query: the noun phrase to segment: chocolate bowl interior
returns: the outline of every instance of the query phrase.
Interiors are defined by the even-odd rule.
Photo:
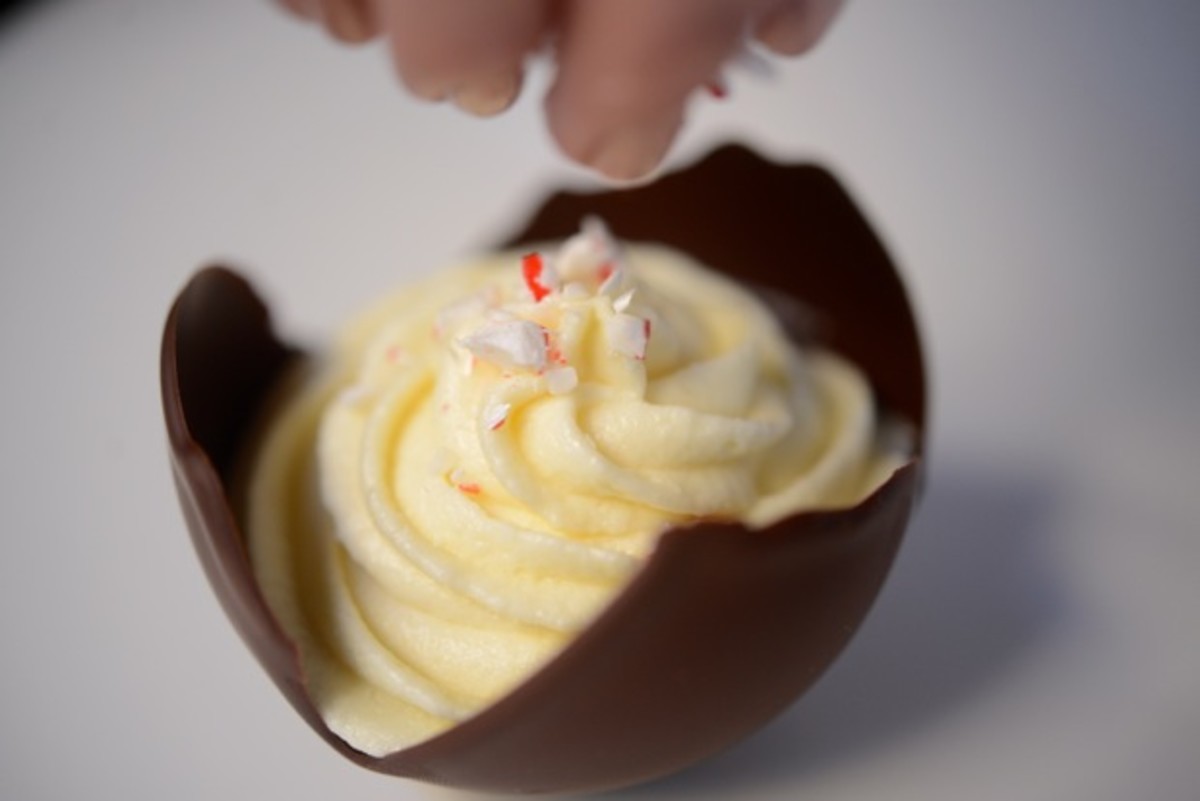
[[[234,456],[271,389],[298,352],[275,340],[265,307],[244,280],[222,267],[198,272],[178,298],[165,325],[162,355],[163,401],[177,488],[197,552],[219,600],[247,644],[300,715],[337,750],[366,767],[386,773],[472,789],[511,792],[566,792],[615,788],[670,773],[730,745],[780,712],[810,686],[842,650],[873,602],[895,555],[915,496],[919,466],[915,458],[869,498],[852,509],[799,514],[757,533],[735,524],[706,523],[666,533],[641,572],[598,619],[546,667],[503,699],[440,736],[378,759],[353,750],[326,728],[307,693],[296,649],[272,617],[255,583],[242,530],[229,503]],[[557,194],[506,245],[560,238],[575,232],[582,216],[599,214],[621,238],[660,241],[691,253],[704,263],[802,302],[816,312],[819,338],[860,365],[872,380],[882,407],[914,423],[920,442],[925,420],[925,374],[913,316],[898,276],[884,250],[835,180],[820,167],[772,165],[742,147],[726,146],[687,169],[645,187],[592,194]]]

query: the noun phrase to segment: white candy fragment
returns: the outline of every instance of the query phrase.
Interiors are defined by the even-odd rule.
[[[372,400],[375,395],[375,391],[367,385],[356,383],[345,387],[339,393],[337,397],[338,402],[346,406],[353,408],[361,406]]]
[[[591,239],[596,249],[607,256],[615,255],[616,248],[616,242],[605,222],[599,217],[590,214],[581,221],[581,234]]]
[[[489,322],[459,340],[460,344],[477,358],[502,368],[540,371],[546,367],[546,339],[545,330],[535,323],[525,320],[516,319],[502,322]]]
[[[613,310],[619,313],[624,312],[628,309],[632,301],[634,294],[634,289],[630,289],[613,300]]]
[[[567,239],[556,254],[555,267],[562,280],[568,283],[581,283],[587,286],[596,286],[599,293],[614,294],[622,285],[625,272],[617,246],[603,222],[594,216],[583,220],[581,232]]]
[[[594,253],[590,240],[577,235],[566,240],[559,250],[555,258],[555,268],[566,283],[583,283],[594,267],[597,257]]]
[[[583,300],[590,296],[590,292],[585,285],[577,281],[568,282],[562,289],[561,294],[564,300],[578,301]]]
[[[602,240],[584,231],[567,239],[558,250],[555,259],[555,268],[565,282],[578,282],[586,284],[594,280],[595,272],[608,256]]]
[[[776,79],[778,74],[774,63],[759,51],[746,43],[731,59],[731,66],[755,78],[766,81]]]
[[[496,287],[487,287],[484,291],[478,292],[445,307],[436,316],[434,322],[434,336],[440,338],[454,334],[463,324],[485,313],[490,309],[495,308],[499,301],[499,293]]]
[[[599,275],[601,282],[597,290],[598,294],[612,296],[618,294],[625,284],[625,268],[615,256],[612,260],[602,265]]]
[[[511,410],[511,405],[507,403],[491,403],[484,410],[483,417],[483,421],[488,430],[497,430],[503,426],[506,421]]]
[[[578,384],[578,376],[574,367],[566,366],[548,370],[545,374],[546,388],[551,395],[562,395],[571,392]]]
[[[651,330],[650,320],[623,313],[616,313],[605,322],[607,343],[612,351],[640,361],[645,359]]]

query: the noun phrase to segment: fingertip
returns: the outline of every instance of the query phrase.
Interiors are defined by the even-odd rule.
[[[546,119],[552,137],[562,153],[570,160],[593,170],[609,180],[620,182],[638,181],[649,175],[663,162],[683,123],[682,109],[663,110],[651,116],[639,118],[615,127],[591,120],[586,111],[578,110],[563,102],[558,91],[552,91],[546,101]]]
[[[720,1],[676,3],[667,0],[606,0],[602,3],[581,2],[569,5],[558,49],[558,71],[546,103],[546,115],[552,134],[567,157],[592,168],[609,178],[625,181],[644,177],[662,162],[683,123],[686,106],[737,48],[745,29],[742,15]]]
[[[754,35],[756,40],[778,55],[797,56],[812,50],[832,25],[844,4],[844,0],[792,0],[780,4],[774,11],[763,16],[755,27]]]
[[[361,44],[369,41],[379,33],[379,28],[368,0],[326,0],[322,3],[321,20],[328,34],[333,38],[345,44]]]
[[[489,74],[465,82],[456,88],[452,94],[453,102],[462,110],[479,117],[489,117],[497,115],[508,109],[520,93],[523,75],[519,72],[513,72]]]
[[[274,0],[274,4],[293,16],[302,20],[311,21],[316,21],[319,17],[319,13],[316,0]]]
[[[679,125],[675,124],[657,129],[620,132],[606,140],[587,165],[603,176],[617,182],[634,182],[647,178],[662,164],[676,135]]]
[[[451,91],[443,82],[432,79],[421,73],[410,72],[397,63],[396,73],[402,86],[409,95],[419,100],[431,103],[442,103],[450,98]]]
[[[478,116],[492,116],[508,108],[520,92],[525,59],[542,41],[549,15],[549,0],[386,0],[381,6],[380,27],[387,38],[395,71],[404,87],[418,98],[435,102],[449,99],[465,111]]]

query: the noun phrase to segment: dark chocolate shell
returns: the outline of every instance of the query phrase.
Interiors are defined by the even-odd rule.
[[[378,759],[355,751],[327,729],[307,693],[297,651],[271,614],[254,580],[241,527],[229,500],[236,454],[275,383],[299,353],[274,338],[265,307],[244,279],[223,268],[206,268],[193,277],[175,303],[166,322],[162,353],[162,394],[175,478],[193,542],[215,592],[243,639],[293,706],[324,739],[349,758],[376,771],[465,788],[513,792],[563,792],[617,788],[673,772],[724,748],[764,724],[798,698],[834,660],[864,619],[894,559],[920,482],[917,457],[859,505],[847,510],[801,513],[759,532],[733,524],[705,524],[666,533],[643,569],[602,615],[546,667],[492,706],[433,739]],[[556,194],[505,245],[566,237],[589,213],[601,216],[623,239],[661,241],[779,297],[798,299],[810,311],[818,338],[859,365],[869,376],[882,408],[914,424],[919,454],[925,421],[925,377],[917,331],[905,291],[887,254],[836,180],[820,167],[772,165],[740,146],[725,146],[692,166],[643,187],[590,194]]]

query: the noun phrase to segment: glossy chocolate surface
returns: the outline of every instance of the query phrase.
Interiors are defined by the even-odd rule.
[[[865,616],[890,568],[909,516],[919,478],[916,461],[901,470],[870,498],[850,510],[799,514],[756,533],[738,525],[710,523],[666,533],[647,564],[607,611],[544,669],[479,715],[424,743],[377,760],[353,750],[327,730],[307,694],[296,650],[270,614],[255,583],[241,528],[230,505],[234,454],[277,380],[297,353],[273,337],[264,306],[243,278],[217,267],[198,273],[181,293],[166,323],[162,354],[163,401],[177,486],[196,550],[219,599],[244,640],[293,706],[334,748],[364,766],[387,773],[468,788],[516,792],[584,791],[618,787],[670,773],[728,746],[783,710],[812,684],[837,656]],[[623,239],[659,241],[687,251],[704,263],[805,304],[804,330],[859,364],[868,374],[884,408],[914,423],[920,436],[925,422],[925,375],[912,311],[890,259],[835,179],[817,166],[774,166],[741,147],[730,146],[649,186],[594,194],[561,194],[551,197],[506,245],[563,238],[588,214],[600,215]]]

